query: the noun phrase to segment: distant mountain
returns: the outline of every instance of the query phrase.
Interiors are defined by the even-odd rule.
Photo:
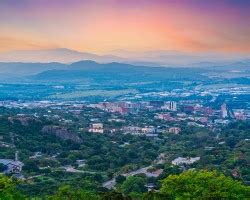
[[[144,65],[149,66],[149,65],[154,66],[159,65],[157,66],[174,67],[207,67],[225,65],[236,62],[240,61],[245,60],[250,57],[249,55],[242,55],[240,54],[211,52],[206,53],[191,53],[175,51],[150,51],[140,52],[120,50],[116,50],[111,52],[112,55],[115,55],[120,57],[127,58],[127,62],[133,64],[140,63],[144,63]]]
[[[124,59],[115,56],[109,55],[104,55],[102,56],[89,53],[81,52],[76,51],[64,48],[56,48],[58,49],[37,50],[26,50],[18,51],[4,52],[0,53],[0,62],[33,62],[47,63],[50,62],[70,63],[82,60],[94,60],[94,61],[103,63],[117,61],[121,61]]]
[[[226,65],[232,63],[241,61],[246,59],[249,57],[240,55],[215,53],[190,53],[174,51],[148,51],[144,52],[128,51],[121,50],[113,51],[108,55],[98,55],[90,53],[76,51],[64,48],[55,48],[57,49],[37,50],[28,50],[20,51],[4,52],[0,53],[0,62],[12,62],[41,63],[56,62],[68,64],[83,60],[91,60],[100,63],[108,63],[115,62],[132,64],[136,65],[151,66],[180,67],[208,67],[222,65]]]
[[[0,63],[0,74],[2,74],[2,78],[4,74],[8,74],[10,76],[21,76],[34,75],[40,73],[44,71],[56,69],[66,69],[67,65],[59,63],[23,63],[17,62],[19,63]]]
[[[51,70],[43,72],[34,76],[30,77],[31,80],[36,81],[43,81],[48,82],[52,81],[67,82],[85,81],[85,80],[97,82],[123,82],[130,83],[128,82],[159,81],[169,79],[194,79],[194,75],[196,80],[200,79],[204,79],[206,77],[201,73],[205,71],[202,69],[176,68],[156,67],[134,66],[134,65],[113,62],[113,63],[102,64],[91,61],[82,61],[74,63],[67,66],[67,68],[63,70]]]
[[[218,75],[223,76],[229,73],[230,76],[244,77],[249,76],[250,70],[250,61],[246,60],[239,62],[229,63],[225,65],[211,62],[198,63],[195,67],[178,68],[170,67],[151,67],[143,65],[139,66],[130,64],[116,62],[106,63],[99,63],[89,60],[81,61],[70,64],[63,64],[54,62],[52,63],[0,63],[0,81],[13,79],[10,80],[39,81],[80,81],[88,79],[89,80],[120,80],[136,82],[137,81],[152,81],[168,79],[192,79],[195,75],[195,79],[205,78],[208,74],[211,76]]]

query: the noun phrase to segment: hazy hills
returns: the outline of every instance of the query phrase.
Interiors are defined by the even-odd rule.
[[[10,76],[21,76],[34,75],[38,73],[40,73],[44,71],[58,69],[66,69],[67,65],[59,63],[23,63],[19,62],[15,63],[2,63],[4,62],[0,63],[0,74],[5,75],[3,74],[7,74]]]
[[[128,64],[116,63],[101,64],[91,61],[81,61],[68,65],[66,69],[56,70],[51,70],[40,73],[34,76],[30,77],[32,80],[41,81],[80,81],[86,79],[100,82],[101,81],[114,81],[125,82],[148,81],[153,81],[176,78],[180,79],[185,78],[191,78],[196,72],[196,79],[205,77],[201,75],[201,71],[205,71],[199,69],[177,68],[154,67],[136,66]]]
[[[0,62],[21,62],[32,63],[36,62],[43,63],[53,62],[66,63],[70,63],[82,60],[95,60],[93,61],[104,63],[102,62],[122,61],[122,59],[118,57],[110,55],[106,55],[102,56],[90,53],[76,51],[64,48],[59,48],[55,49],[35,50],[24,50],[18,51],[4,52],[0,53]]]
[[[232,63],[239,62],[246,60],[250,57],[247,55],[224,54],[220,53],[189,53],[173,51],[154,51],[138,52],[119,50],[113,51],[107,55],[99,55],[91,53],[85,52],[81,52],[69,49],[63,48],[58,48],[56,49],[32,50],[25,50],[6,52],[0,52],[0,62],[14,62],[37,63],[47,63],[54,62],[65,63],[65,64],[77,62],[83,60],[91,60],[100,63],[105,63],[116,62],[147,66],[154,66],[177,67],[198,67],[219,66],[228,65]]]
[[[141,66],[117,62],[105,63],[99,63],[89,60],[81,61],[70,64],[64,64],[55,62],[47,63],[0,63],[0,81],[42,81],[50,82],[57,81],[70,81],[74,82],[89,79],[98,81],[111,80],[116,80],[136,82],[137,81],[160,81],[166,79],[183,79],[196,80],[203,79],[207,77],[224,77],[228,78],[233,77],[233,78],[242,77],[250,77],[250,60],[246,60],[239,62],[230,63],[225,65],[217,65],[216,63],[208,62],[198,64],[194,67],[155,67]]]

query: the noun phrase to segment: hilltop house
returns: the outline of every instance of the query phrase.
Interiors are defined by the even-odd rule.
[[[24,164],[22,162],[9,159],[0,159],[0,163],[4,165],[6,169],[5,169],[4,173],[6,174],[13,173],[20,173],[22,170],[22,168]]]

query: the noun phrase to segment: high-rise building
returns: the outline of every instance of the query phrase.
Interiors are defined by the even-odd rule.
[[[228,113],[226,104],[224,102],[221,106],[221,117],[223,118],[227,118],[228,117]]]
[[[177,110],[177,106],[176,102],[172,101],[169,103],[169,110],[176,111]]]

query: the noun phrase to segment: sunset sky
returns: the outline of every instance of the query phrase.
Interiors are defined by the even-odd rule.
[[[250,0],[0,0],[0,51],[10,51],[14,50],[63,48],[67,48],[80,51],[99,53],[107,53],[119,49],[131,51],[165,50],[169,50],[191,52],[221,52],[250,53]]]

